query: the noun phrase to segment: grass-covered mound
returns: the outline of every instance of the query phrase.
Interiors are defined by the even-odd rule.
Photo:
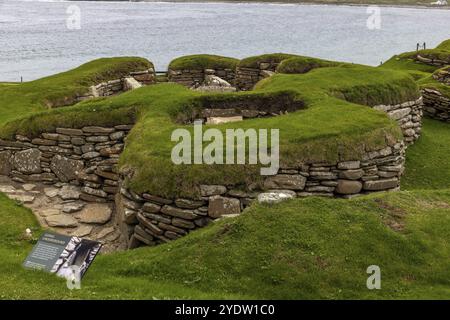
[[[122,57],[118,58],[105,58],[92,61],[72,70],[66,72],[29,82],[21,83],[8,83],[0,84],[0,126],[6,122],[50,108],[57,106],[64,106],[73,104],[77,95],[81,95],[86,94],[90,86],[101,82],[120,78],[126,75],[131,71],[140,71],[153,67],[152,63],[143,58],[129,57]]]
[[[341,65],[345,65],[342,63],[315,58],[310,57],[298,56],[299,57],[294,57],[286,59],[281,61],[276,70],[276,71],[280,73],[291,74],[301,74],[306,73],[312,70],[317,68],[328,67],[335,67]]]
[[[121,169],[131,168],[135,173],[128,185],[137,192],[148,192],[168,197],[197,195],[199,184],[209,183],[246,185],[261,178],[258,165],[174,165],[171,160],[171,151],[176,142],[170,142],[171,134],[175,128],[183,127],[193,131],[192,126],[177,123],[177,119],[205,107],[206,102],[216,99],[223,101],[284,94],[294,101],[300,101],[307,109],[276,117],[254,119],[214,126],[223,132],[228,128],[280,129],[280,160],[282,164],[296,164],[300,162],[352,160],[371,150],[383,148],[387,141],[395,141],[401,137],[401,132],[396,123],[388,119],[384,113],[372,110],[366,105],[391,104],[414,99],[419,95],[417,86],[406,73],[369,67],[347,65],[340,67],[315,69],[306,74],[292,75],[278,74],[260,83],[254,91],[211,95],[192,91],[175,84],[163,84],[145,87],[110,98],[87,101],[75,106],[42,112],[4,125],[0,130],[0,137],[10,138],[16,133],[30,136],[59,127],[80,127],[84,125],[111,125],[138,120],[128,137],[126,146],[120,160]]]
[[[168,68],[171,70],[193,70],[216,69],[230,69],[234,70],[239,62],[239,60],[234,58],[227,57],[215,55],[201,54],[196,55],[192,55],[180,57],[175,59],[171,61]]]
[[[298,56],[293,54],[279,53],[273,53],[271,54],[266,54],[255,56],[250,57],[243,59],[239,62],[238,67],[247,68],[259,68],[259,64],[262,63],[279,63],[283,61],[284,60],[295,57],[299,57]]]
[[[46,273],[22,269],[21,264],[33,245],[21,238],[25,228],[32,227],[37,236],[40,231],[30,212],[0,195],[0,209],[2,213],[0,224],[0,298],[62,299],[69,298],[109,299],[128,298],[166,299],[171,298],[280,299],[421,298],[448,298],[450,291],[450,267],[448,259],[450,252],[450,190],[385,193],[349,200],[314,198],[292,200],[272,207],[257,205],[247,210],[240,217],[218,222],[174,242],[156,247],[148,247],[126,252],[98,256],[82,282],[82,289],[70,291],[66,288],[65,281]],[[366,289],[367,269],[371,264],[381,267],[382,290]]]

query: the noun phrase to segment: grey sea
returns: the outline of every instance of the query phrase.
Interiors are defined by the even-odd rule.
[[[215,3],[114,2],[30,1],[16,1],[0,0],[0,81],[19,81],[21,77],[26,81],[67,70],[95,58],[115,56],[143,56],[154,62],[157,70],[165,70],[170,60],[179,56],[198,53],[212,53],[240,58],[263,53],[286,52],[357,63],[376,65],[397,53],[415,50],[418,42],[425,43],[431,48],[450,36],[450,10],[422,8],[406,8],[382,7],[378,9],[361,6],[336,6],[281,4]],[[73,28],[72,17],[79,12],[80,28]]]

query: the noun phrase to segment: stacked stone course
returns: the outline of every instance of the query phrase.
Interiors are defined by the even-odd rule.
[[[411,144],[419,138],[421,131],[423,111],[423,100],[421,96],[420,98],[414,101],[410,101],[395,105],[381,105],[375,106],[372,108],[385,112],[392,119],[396,121],[402,130],[404,136],[404,140],[406,144]]]
[[[205,80],[205,75],[213,75],[217,76],[226,81],[232,85],[234,85],[235,81],[235,70],[226,68],[227,69],[221,69],[218,68],[214,69],[168,69],[168,81],[177,83],[183,85],[187,87],[191,87],[202,84]]]
[[[236,85],[239,89],[244,91],[251,90],[257,82],[274,74],[279,64],[279,62],[270,61],[272,62],[259,62],[257,67],[255,68],[242,67],[238,66],[236,70]]]
[[[401,140],[382,149],[368,152],[359,160],[343,161],[332,163],[313,163],[305,164],[295,167],[284,167],[280,169],[277,175],[267,177],[261,189],[242,190],[239,186],[229,185],[200,185],[200,197],[196,199],[186,199],[182,198],[170,199],[146,193],[142,194],[137,194],[123,187],[116,196],[116,202],[118,213],[117,218],[123,232],[128,239],[128,247],[132,248],[144,245],[154,245],[170,241],[178,238],[217,219],[238,215],[264,192],[279,192],[288,194],[292,197],[322,196],[331,197],[351,197],[356,195],[379,191],[394,190],[399,189],[400,179],[404,169],[405,153],[405,144]]]

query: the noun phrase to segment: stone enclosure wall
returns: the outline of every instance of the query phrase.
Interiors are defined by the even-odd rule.
[[[155,245],[179,238],[196,229],[205,226],[213,220],[237,215],[254,201],[263,201],[268,198],[275,197],[337,196],[346,197],[378,191],[395,190],[399,188],[400,180],[404,168],[405,154],[405,144],[401,141],[376,151],[367,152],[361,160],[347,161],[332,163],[312,163],[290,168],[281,168],[277,175],[266,178],[263,185],[263,190],[242,190],[232,185],[204,185],[200,186],[201,197],[197,199],[168,199],[146,193],[138,195],[124,188],[116,195],[117,218],[120,222],[122,231],[128,239],[128,248],[133,248],[143,245]]]
[[[17,136],[15,141],[0,140],[0,174],[10,176],[14,180],[21,183],[30,182],[42,182],[48,184],[62,182],[82,186],[81,199],[90,202],[100,202],[113,201],[118,185],[118,175],[115,167],[124,145],[124,138],[133,125],[120,125],[110,128],[89,126],[81,129],[63,128],[57,128],[55,132],[42,133],[38,138],[31,139],[21,136]]]
[[[112,96],[120,93],[138,88],[143,85],[155,84],[156,80],[155,72],[153,68],[147,70],[141,71],[132,72],[127,76],[120,79],[112,80],[100,83],[96,85],[90,87],[88,92],[86,94],[78,96],[76,99],[77,102],[93,98],[98,97]]]
[[[192,87],[203,83],[206,75],[213,75],[217,76],[226,81],[232,85],[234,85],[235,81],[235,70],[231,69],[184,69],[180,70],[170,69],[168,71],[168,81],[177,83],[188,87]]]
[[[450,122],[450,97],[446,96],[439,91],[435,89],[431,89],[425,88],[422,92],[424,104],[424,111],[425,115],[431,118],[442,121]]]
[[[373,108],[387,112],[390,117],[398,121],[403,130],[405,138],[382,149],[374,151],[368,151],[359,159],[330,163],[306,163],[296,167],[282,167],[277,175],[267,177],[261,187],[245,190],[233,185],[221,185],[214,181],[209,185],[200,186],[200,197],[196,199],[166,199],[159,196],[146,193],[138,195],[122,186],[122,178],[116,168],[120,154],[123,150],[125,137],[132,128],[131,124],[108,127],[58,128],[53,132],[46,132],[33,139],[18,135],[14,141],[0,140],[0,174],[10,176],[16,183],[40,182],[48,184],[66,183],[81,187],[79,198],[83,201],[97,203],[115,203],[114,219],[128,247],[133,248],[143,245],[154,245],[176,239],[217,219],[239,214],[254,201],[267,199],[273,197],[302,197],[315,195],[331,197],[349,197],[359,194],[398,189],[404,166],[406,145],[414,142],[420,134],[421,112],[422,101],[420,99],[393,106],[377,106]],[[290,105],[287,100],[285,110],[302,107],[301,105]],[[267,105],[266,101],[262,101],[261,105]],[[208,107],[218,107],[213,104]]]
[[[395,105],[382,105],[374,106],[373,108],[387,113],[387,114],[391,119],[396,120],[398,124],[402,130],[404,136],[404,140],[406,144],[411,144],[419,138],[421,130],[422,122],[423,110],[423,100],[421,96],[420,98],[414,101],[410,101]]]
[[[272,62],[259,62],[258,67],[254,68],[242,67],[238,66],[236,70],[236,85],[239,89],[244,91],[251,90],[257,82],[265,78],[269,77],[275,73],[275,71],[279,64],[279,62],[270,61]]]

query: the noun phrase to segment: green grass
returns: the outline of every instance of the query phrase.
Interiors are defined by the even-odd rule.
[[[373,195],[351,200],[313,198],[292,200],[275,206],[256,205],[237,218],[218,222],[172,243],[125,252],[98,256],[82,282],[82,289],[73,291],[66,289],[64,281],[52,275],[23,269],[21,264],[33,244],[21,239],[24,229],[31,226],[38,233],[38,228],[30,212],[0,195],[0,205],[2,216],[0,223],[0,298],[17,299],[130,298],[163,299],[167,298],[252,299],[380,299],[427,298],[446,299],[450,293],[450,267],[448,259],[450,252],[450,190],[388,193]],[[373,264],[380,266],[382,274],[382,289],[370,291],[366,287],[366,268]]]
[[[428,119],[424,119],[422,132],[420,138],[414,145],[409,147],[407,151],[406,164],[406,170],[405,174],[402,178],[402,188],[410,190],[417,189],[439,189],[450,188],[450,168],[448,160],[450,155],[450,126],[446,123],[435,120]]]
[[[126,75],[131,71],[144,70],[154,66],[150,62],[142,58],[126,57],[118,58],[105,58],[92,61],[72,70],[62,73],[37,80],[20,84],[12,84],[0,85],[0,126],[12,120],[20,118],[53,107],[70,105],[74,103],[77,95],[81,95],[87,93],[89,86],[105,81],[116,79]]]
[[[222,184],[233,184],[245,186],[254,181],[259,169],[259,165],[228,165],[224,166],[194,165],[174,165],[170,159],[172,147],[177,143],[169,141],[172,131],[181,126],[193,131],[191,126],[177,124],[176,120],[203,108],[208,101],[215,100],[230,101],[238,99],[254,99],[259,96],[269,96],[284,95],[306,104],[307,109],[276,117],[252,120],[215,126],[223,132],[229,128],[280,129],[280,163],[288,165],[300,162],[351,160],[369,150],[380,149],[386,145],[386,140],[395,141],[402,136],[397,125],[386,117],[384,113],[372,110],[366,105],[388,104],[397,103],[418,98],[418,87],[405,72],[353,65],[346,65],[341,67],[315,69],[305,74],[291,75],[280,74],[260,83],[254,91],[248,92],[221,94],[201,94],[175,84],[162,84],[146,87],[106,99],[97,99],[81,103],[76,106],[41,112],[9,123],[0,128],[0,137],[11,138],[17,133],[30,136],[59,127],[81,127],[85,125],[111,125],[138,120],[127,140],[126,148],[120,159],[121,168],[132,168],[135,172],[132,180],[126,183],[137,192],[149,192],[168,197],[198,195],[198,185],[212,181]]]
[[[230,69],[234,70],[239,61],[238,59],[215,55],[200,54],[196,55],[192,55],[180,57],[171,61],[169,65],[169,69],[174,70],[193,70],[216,69]]]

